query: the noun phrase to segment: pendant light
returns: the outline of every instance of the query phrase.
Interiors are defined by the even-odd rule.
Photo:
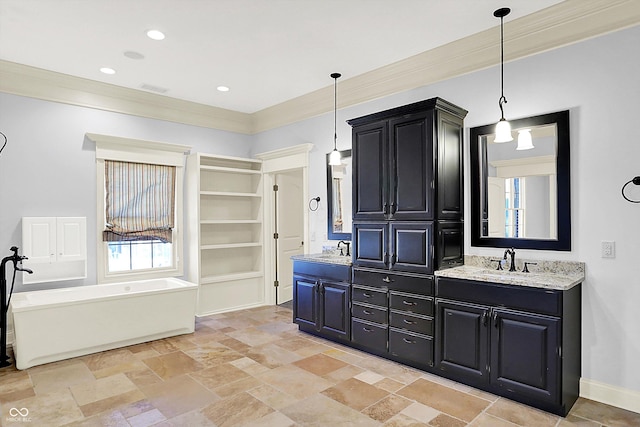
[[[495,17],[499,17],[501,22],[500,26],[501,30],[501,39],[500,43],[501,51],[501,96],[499,99],[499,105],[501,113],[501,117],[496,126],[496,134],[494,142],[499,143],[508,142],[513,140],[511,133],[511,127],[508,121],[504,117],[503,104],[507,103],[507,99],[504,95],[504,81],[503,77],[504,73],[504,58],[503,25],[503,18],[510,13],[510,8],[500,8],[493,12]]]
[[[331,152],[329,160],[329,165],[336,166],[341,164],[341,157],[340,153],[337,149],[337,79],[341,77],[341,73],[333,73],[329,76],[334,79],[334,150]]]
[[[532,141],[531,129],[522,129],[518,131],[518,140],[516,150],[527,150],[535,148]]]

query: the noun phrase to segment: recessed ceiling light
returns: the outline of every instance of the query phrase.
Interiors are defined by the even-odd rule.
[[[113,69],[108,67],[103,67],[99,69],[102,73],[112,75],[116,73],[117,72]]]
[[[218,86],[217,89],[218,91],[223,92],[227,92],[231,89],[229,87],[225,86]]]
[[[144,55],[138,52],[132,51],[126,51],[125,53],[124,51],[124,56],[128,57],[128,58],[137,60],[144,59]]]
[[[148,37],[154,40],[163,40],[165,37],[164,33],[158,30],[150,30],[146,33]]]

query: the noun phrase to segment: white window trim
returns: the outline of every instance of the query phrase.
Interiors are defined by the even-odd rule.
[[[96,192],[97,198],[96,221],[96,267],[98,284],[118,282],[132,280],[144,280],[148,279],[183,276],[184,272],[183,253],[183,188],[184,180],[185,154],[191,150],[190,146],[175,144],[156,142],[87,133],[85,136],[96,143]],[[112,160],[174,166],[176,167],[176,195],[175,202],[176,224],[173,237],[173,268],[118,272],[109,273],[107,268],[108,262],[107,244],[102,240],[102,235],[105,213],[105,171],[104,160]]]

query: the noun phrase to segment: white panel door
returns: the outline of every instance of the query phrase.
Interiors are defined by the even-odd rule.
[[[277,266],[279,285],[277,289],[277,300],[279,304],[291,300],[293,292],[293,264],[290,257],[294,255],[300,255],[304,253],[304,242],[303,183],[302,168],[291,171],[275,174],[275,181],[278,186],[277,199],[277,231],[278,235],[277,254],[278,259]]]
[[[84,260],[86,257],[86,218],[82,217],[67,217],[63,218],[57,218],[57,261],[67,261]]]
[[[23,228],[23,254],[28,257],[30,263],[48,263],[56,261],[56,217],[24,217],[22,226]]]

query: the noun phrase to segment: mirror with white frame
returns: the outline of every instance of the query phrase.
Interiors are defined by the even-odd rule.
[[[329,165],[329,158],[330,154],[327,154],[327,199],[328,221],[328,240],[342,240],[351,241],[352,217],[352,173],[351,150],[340,151],[341,157],[340,165]]]
[[[471,157],[472,246],[508,247],[557,250],[571,250],[570,221],[569,142],[569,111],[553,113],[511,121],[513,142],[495,143],[495,124],[472,128],[470,133]]]

